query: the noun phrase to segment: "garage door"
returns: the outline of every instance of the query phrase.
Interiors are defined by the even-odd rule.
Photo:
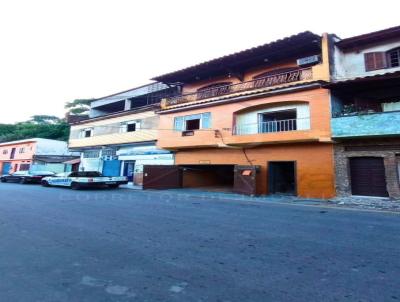
[[[350,170],[352,194],[354,195],[373,196],[378,196],[385,197],[389,195],[386,188],[385,171],[384,165],[383,158],[373,157],[360,157],[358,158],[350,158]]]
[[[143,172],[144,173],[143,178],[143,189],[163,189],[182,188],[182,170],[180,167],[173,165],[144,165]]]

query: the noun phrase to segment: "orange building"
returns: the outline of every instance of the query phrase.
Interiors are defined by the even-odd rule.
[[[32,169],[34,165],[37,167],[51,163],[45,168],[49,171],[61,172],[59,168],[64,168],[66,165],[62,162],[76,158],[68,152],[67,143],[63,141],[39,138],[33,138],[31,139],[27,139],[0,143],[0,175],[4,175],[18,171],[24,171]]]
[[[329,91],[320,87],[330,80],[329,62],[330,36],[325,34],[321,37],[310,32],[305,32],[284,39],[206,62],[153,79],[168,84],[181,84],[183,94],[162,100],[162,108],[159,112],[160,120],[158,146],[176,152],[176,166],[180,167],[176,186],[189,187],[201,187],[217,190],[229,190],[250,194],[288,194],[313,198],[329,198],[334,196],[333,146],[331,139],[330,119],[331,115]],[[163,177],[158,174],[156,183],[162,188]],[[170,173],[164,173],[166,182],[171,181]]]

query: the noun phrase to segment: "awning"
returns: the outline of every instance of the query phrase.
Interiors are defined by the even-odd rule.
[[[75,164],[79,164],[81,162],[80,158],[76,158],[78,159],[73,159],[68,161],[62,162],[65,164],[71,164],[71,165]]]

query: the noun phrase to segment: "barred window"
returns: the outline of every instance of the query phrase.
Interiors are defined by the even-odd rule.
[[[390,67],[399,67],[400,65],[400,48],[398,48],[388,51],[388,62]]]
[[[90,150],[88,151],[84,151],[83,156],[85,158],[98,158],[100,154],[100,151],[98,150]]]

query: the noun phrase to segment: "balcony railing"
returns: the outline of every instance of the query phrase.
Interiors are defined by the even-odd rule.
[[[306,130],[310,129],[310,118],[302,118],[300,119],[292,119],[263,122],[249,124],[245,124],[235,125],[233,133],[235,135],[241,135],[263,133],[268,133],[283,132],[301,130]]]
[[[217,97],[230,94],[252,90],[275,86],[295,82],[303,81],[312,79],[312,68],[304,68],[272,75],[236,84],[225,85],[178,96],[167,98],[165,100],[165,107],[201,100],[204,99]]]
[[[332,136],[336,138],[357,137],[387,136],[400,135],[400,111],[394,111],[392,112],[385,112],[366,114],[353,115],[349,116],[335,117],[331,119]]]

